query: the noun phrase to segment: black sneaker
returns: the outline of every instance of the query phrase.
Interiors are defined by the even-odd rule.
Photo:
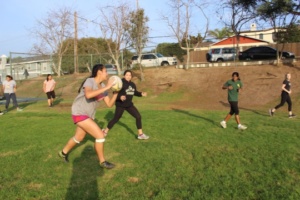
[[[273,109],[269,109],[269,115],[272,117],[274,114],[275,113],[271,110]]]
[[[105,161],[101,163],[100,164],[100,165],[102,168],[111,169],[115,167],[115,165],[106,161]]]
[[[289,118],[293,118],[297,116],[294,114],[291,115],[289,115]]]
[[[66,154],[64,155],[61,150],[60,152],[59,150],[58,155],[61,159],[62,157],[65,162],[69,162],[68,158],[68,154]]]

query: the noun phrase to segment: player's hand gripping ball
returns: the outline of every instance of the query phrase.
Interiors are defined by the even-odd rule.
[[[110,82],[111,80],[115,83],[114,84],[111,88],[111,90],[117,92],[121,90],[122,89],[122,85],[123,85],[122,81],[120,77],[113,75],[115,76],[111,76],[109,79]]]

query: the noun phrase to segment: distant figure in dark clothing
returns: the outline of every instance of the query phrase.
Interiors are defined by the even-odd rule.
[[[288,104],[288,112],[289,116],[287,117],[292,118],[296,116],[296,115],[293,114],[292,109],[292,103],[290,95],[292,92],[291,88],[291,84],[290,80],[291,78],[291,74],[289,73],[288,72],[285,76],[285,80],[283,81],[282,88],[281,97],[281,101],[278,105],[273,108],[269,109],[269,112],[270,116],[274,116],[275,111],[279,108],[283,106],[285,103],[286,101]]]

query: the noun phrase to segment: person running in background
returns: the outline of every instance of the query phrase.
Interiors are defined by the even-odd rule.
[[[107,80],[108,75],[105,66],[101,64],[96,64],[93,68],[91,76],[84,81],[79,89],[79,93],[75,99],[72,105],[72,116],[74,123],[77,125],[75,135],[69,139],[69,140],[62,150],[57,154],[66,162],[68,162],[68,154],[73,147],[81,142],[88,132],[95,140],[94,147],[98,157],[101,167],[109,169],[113,168],[114,164],[110,163],[104,159],[104,144],[105,140],[103,131],[101,129],[94,120],[97,106],[99,101],[103,100],[108,107],[112,107],[115,102],[117,97],[117,93],[113,94],[112,98],[109,97],[107,91],[115,84],[113,80],[109,81],[106,86],[103,81]]]
[[[4,80],[3,82],[3,86],[4,94],[6,101],[5,108],[7,113],[10,102],[11,98],[12,99],[14,107],[18,108],[17,109],[17,111],[22,111],[22,110],[18,105],[15,92],[16,94],[17,85],[15,81],[14,81],[12,76],[8,75],[7,74],[5,82]]]
[[[281,89],[282,89],[281,96],[281,101],[278,105],[273,108],[269,109],[269,112],[270,116],[274,116],[274,112],[285,104],[286,101],[288,105],[288,117],[291,118],[295,117],[296,115],[293,114],[292,109],[292,103],[290,95],[292,93],[290,80],[291,78],[291,74],[289,73],[288,72],[285,76],[285,80],[283,82]]]
[[[221,126],[224,128],[228,127],[227,126],[226,124],[233,114],[235,114],[235,119],[238,125],[238,129],[244,130],[248,128],[247,127],[241,124],[240,121],[238,103],[238,95],[241,90],[243,86],[243,84],[240,79],[239,77],[239,73],[237,72],[233,72],[232,75],[232,79],[227,81],[223,86],[222,89],[227,89],[228,91],[228,99],[230,106],[230,111],[227,115],[224,120],[220,122]]]
[[[48,99],[48,106],[51,107],[53,106],[54,101],[55,97],[55,93],[54,88],[55,90],[56,83],[52,77],[52,75],[50,74],[48,74],[46,79],[43,84],[43,90],[46,94]]]
[[[137,139],[143,140],[148,139],[150,137],[143,133],[142,129],[142,125],[141,116],[139,112],[132,102],[133,96],[146,97],[148,93],[144,92],[141,92],[137,91],[136,86],[131,80],[132,78],[132,73],[129,69],[124,72],[124,77],[122,80],[123,84],[122,88],[119,92],[115,105],[116,105],[114,117],[108,124],[107,128],[102,130],[104,131],[105,136],[108,134],[109,130],[113,127],[115,123],[117,123],[122,116],[125,110],[136,119],[136,126],[138,130],[138,135]]]

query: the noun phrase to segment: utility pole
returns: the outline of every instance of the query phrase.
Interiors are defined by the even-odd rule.
[[[78,38],[77,31],[78,33],[77,26],[77,13],[75,10],[74,15],[74,74],[78,74],[78,48],[77,46],[78,42]]]
[[[136,7],[138,11],[139,8],[139,0],[136,0]]]

